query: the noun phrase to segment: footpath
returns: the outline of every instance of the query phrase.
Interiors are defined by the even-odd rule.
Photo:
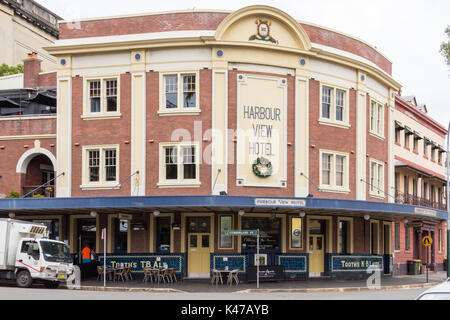
[[[170,283],[155,284],[150,282],[146,283],[139,279],[122,282],[123,281],[107,281],[105,288],[102,281],[92,280],[82,281],[80,290],[96,291],[135,292],[142,292],[191,293],[219,292],[248,293],[293,292],[301,292],[305,293],[320,292],[344,292],[374,290],[401,290],[433,287],[445,281],[448,278],[446,272],[429,273],[427,284],[425,274],[413,276],[406,275],[398,276],[382,276],[379,286],[369,285],[366,280],[340,280],[323,278],[315,279],[309,279],[305,281],[285,281],[279,282],[261,283],[259,289],[256,288],[256,283],[248,283],[242,282],[238,285],[229,286],[225,284],[212,285],[209,280],[187,280]]]

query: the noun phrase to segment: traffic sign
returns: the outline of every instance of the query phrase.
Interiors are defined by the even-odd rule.
[[[258,230],[230,230],[225,232],[226,235],[235,236],[258,236],[259,233]]]
[[[431,238],[432,237],[426,236],[424,236],[422,240],[423,245],[427,247],[431,246],[432,242],[433,242]]]

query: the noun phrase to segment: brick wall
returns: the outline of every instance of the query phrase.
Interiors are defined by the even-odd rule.
[[[352,199],[356,199],[356,183],[354,178],[356,174],[356,91],[352,89],[349,90],[349,120],[350,128],[346,129],[320,124],[319,122],[321,106],[320,95],[320,82],[312,79],[309,82],[309,129],[309,179],[315,183],[309,183],[309,193],[318,198],[331,197],[329,198]],[[320,149],[348,153],[349,157],[349,189],[352,191],[348,194],[324,192],[320,192],[313,184],[320,185],[319,177],[320,173]]]
[[[210,141],[203,141],[202,136],[198,138],[194,136],[194,129],[195,121],[202,125],[202,135],[208,130],[212,129],[212,70],[201,70],[199,75],[200,87],[200,99],[199,104],[201,111],[201,115],[193,115],[161,116],[158,114],[159,108],[159,72],[147,72],[147,177],[146,195],[207,195],[211,193],[211,165],[204,161],[203,153],[209,150]],[[177,142],[172,140],[172,133],[178,129],[182,129],[187,131],[191,136],[192,141],[198,142],[201,147],[200,154],[202,162],[200,165],[200,178],[201,186],[192,188],[159,188],[157,185],[159,181],[159,147],[161,143]],[[152,144],[149,140],[153,140]]]
[[[18,140],[0,141],[0,174],[3,176],[0,179],[0,197],[8,195],[11,191],[22,192],[22,186],[26,184],[25,175],[16,173],[16,168],[19,160],[23,154],[32,148],[34,148],[34,144],[35,140],[26,139],[24,140]],[[56,155],[56,139],[41,139],[41,148],[44,148]],[[42,178],[39,172],[39,180]],[[25,146],[29,146],[26,149]],[[40,183],[36,184],[40,186]]]
[[[83,113],[83,78],[79,77],[72,78],[72,182],[72,196],[76,197],[85,196],[101,196],[108,192],[108,196],[130,195],[131,186],[129,181],[122,186],[119,190],[92,190],[84,191],[79,188],[82,183],[82,152],[83,146],[114,145],[118,144],[120,149],[119,160],[119,181],[124,180],[127,176],[131,175],[131,145],[125,143],[131,141],[131,74],[122,74],[120,77],[120,111],[122,115],[120,119],[84,120],[81,117]]]

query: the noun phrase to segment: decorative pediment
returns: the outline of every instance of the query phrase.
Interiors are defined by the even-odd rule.
[[[296,20],[281,10],[267,6],[250,6],[239,10],[229,15],[219,26],[216,32],[216,40],[220,42],[240,42],[251,43],[289,48],[303,50],[310,50],[311,46],[310,40],[306,32]]]

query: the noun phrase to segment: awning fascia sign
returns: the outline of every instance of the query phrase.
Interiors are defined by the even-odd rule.
[[[157,209],[163,212],[165,207],[170,211],[180,207],[195,210],[195,208],[208,208],[208,210],[245,210],[253,208],[270,209],[300,210],[330,210],[334,212],[350,213],[354,211],[359,212],[386,214],[411,215],[443,220],[447,220],[448,212],[440,210],[424,211],[419,207],[405,204],[339,199],[313,198],[292,198],[237,196],[222,196],[198,195],[196,196],[155,196],[133,197],[96,197],[74,198],[43,198],[38,200],[30,198],[22,199],[0,199],[0,214],[7,214],[11,212],[19,213],[29,213],[33,210],[37,211],[56,212],[64,215],[67,210],[67,214],[78,210],[95,211],[101,213],[102,209],[106,211],[111,209],[118,210],[123,208],[149,210]]]

